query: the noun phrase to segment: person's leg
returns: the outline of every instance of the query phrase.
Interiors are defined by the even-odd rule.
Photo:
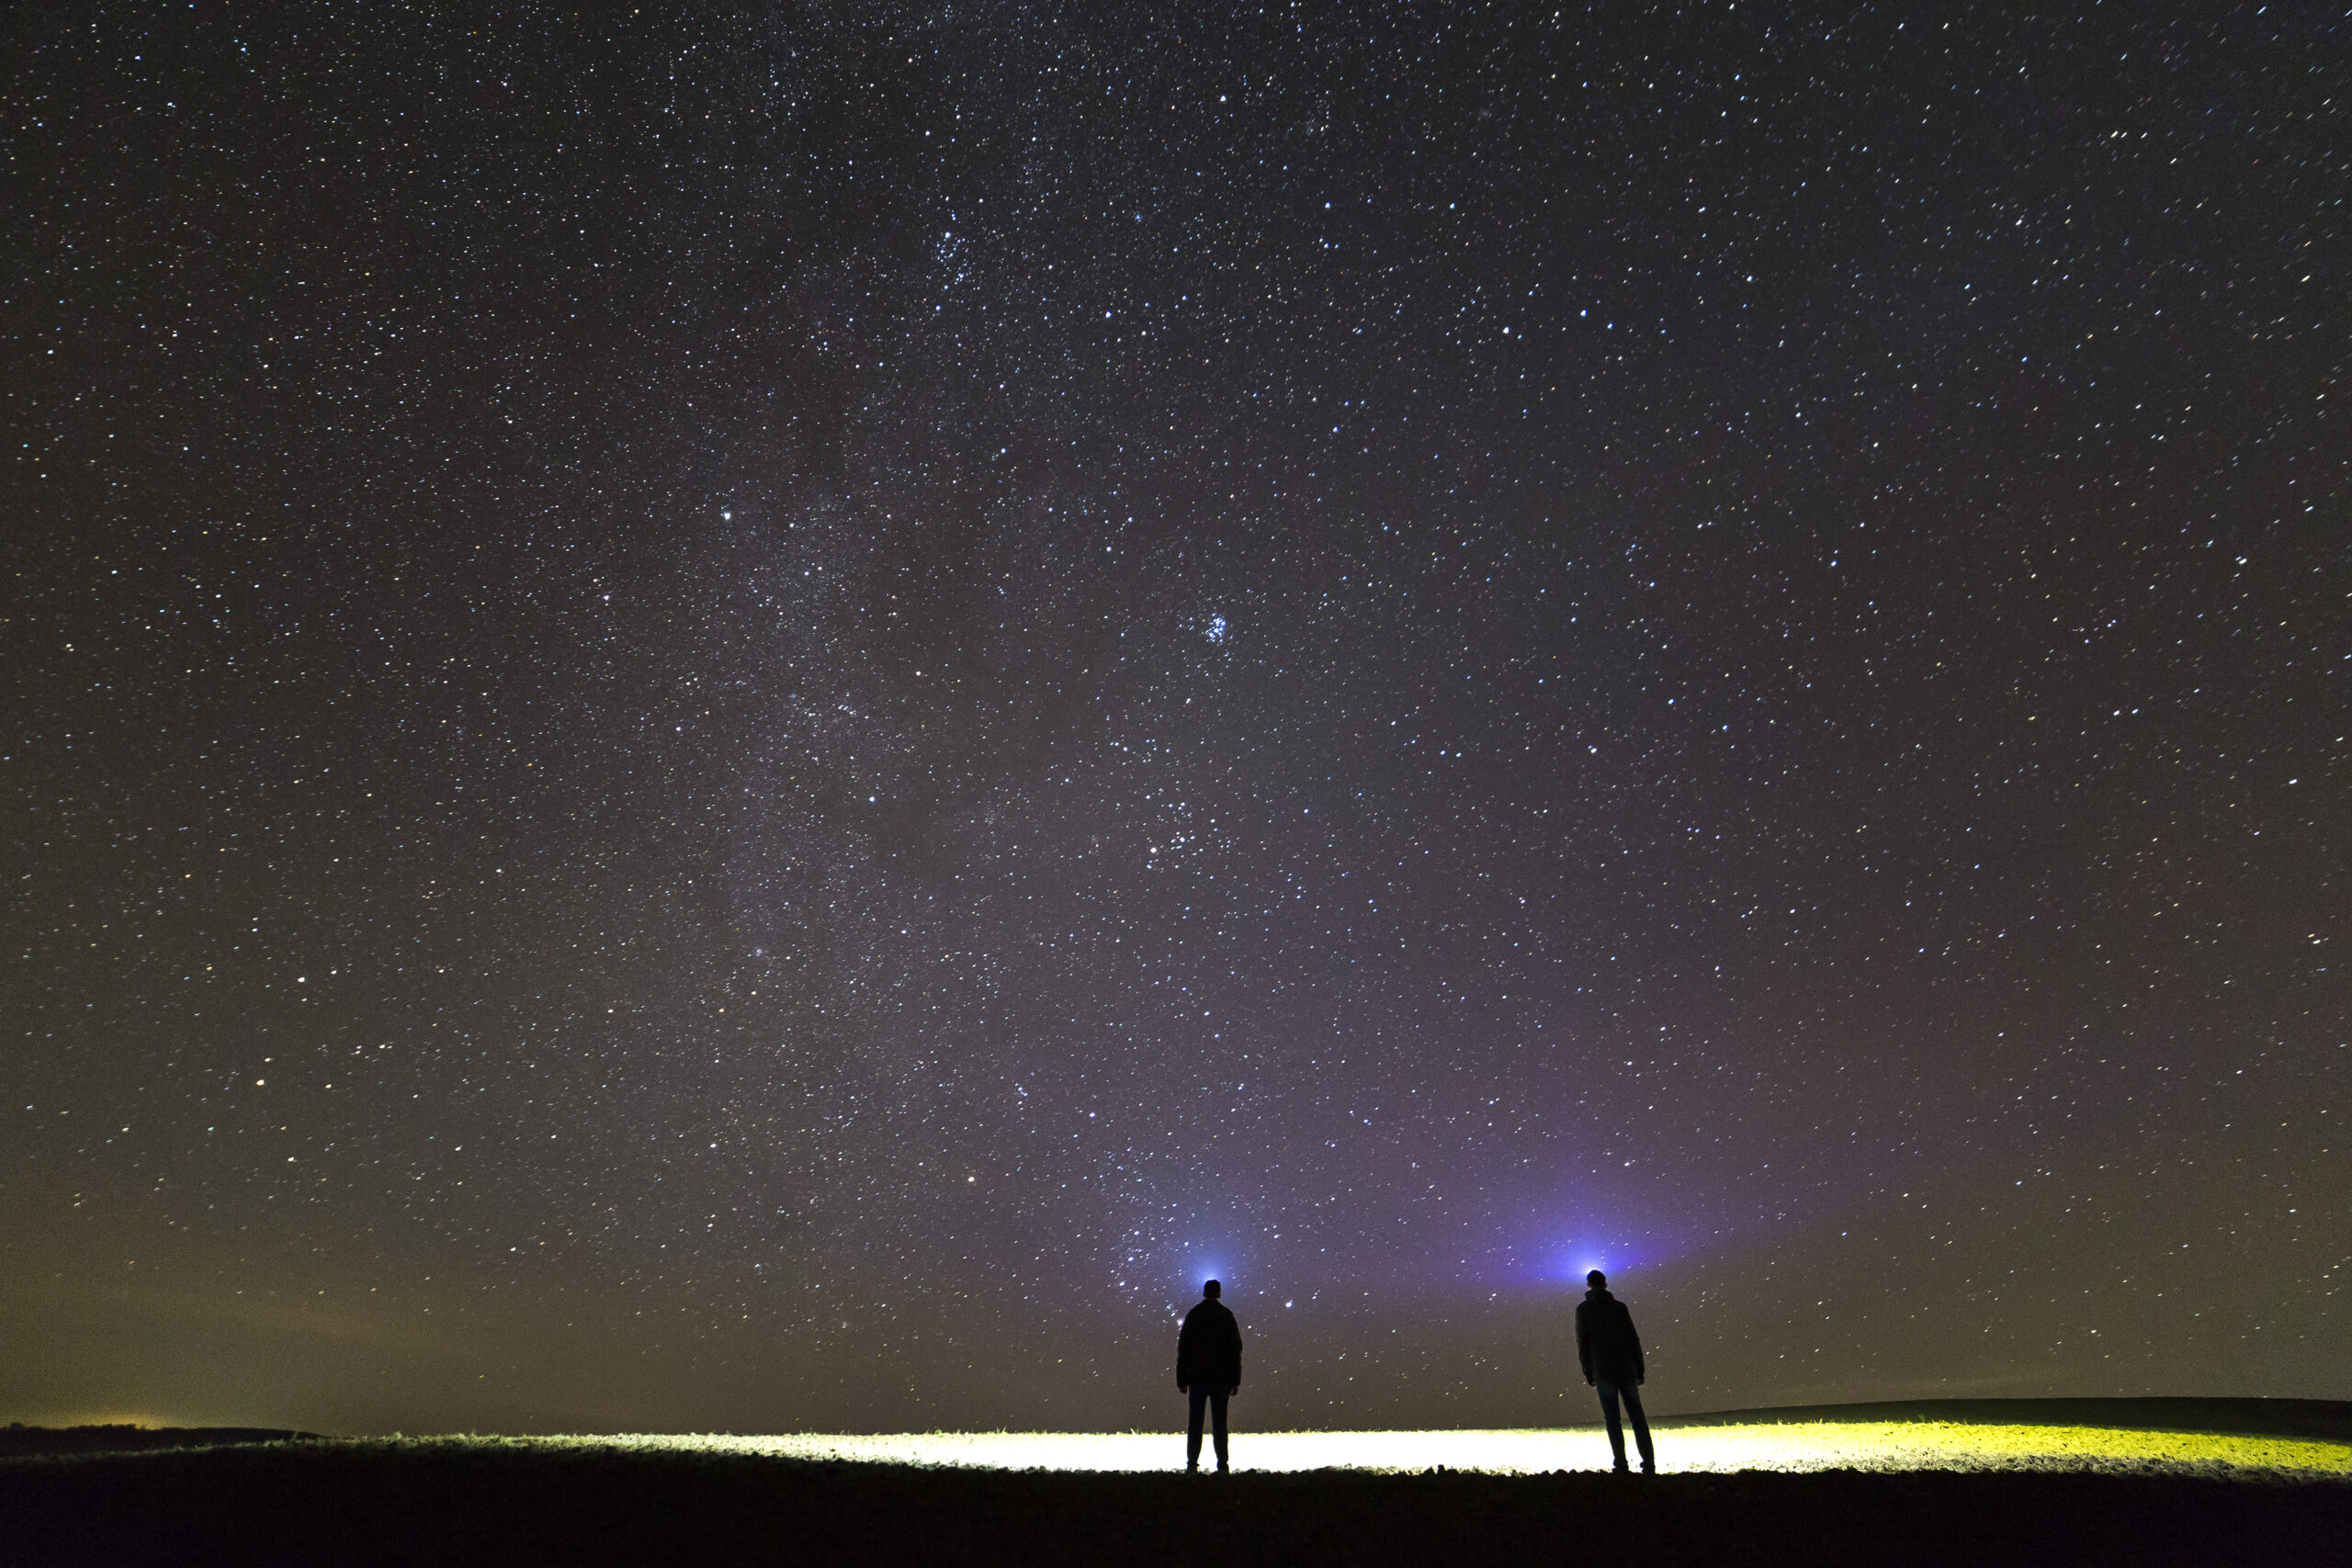
[[[1652,1441],[1636,1383],[1621,1383],[1619,1390],[1634,1427],[1643,1472],[1647,1474],[1655,1471],[1655,1458]]]
[[[1214,1445],[1218,1472],[1222,1473],[1229,1471],[1229,1459],[1227,1417],[1228,1390],[1220,1388],[1212,1392],[1208,1399],[1213,1428]]]
[[[1188,1471],[1197,1469],[1202,1444],[1204,1407],[1209,1392],[1204,1385],[1195,1382],[1189,1392],[1189,1417],[1186,1451]]]
[[[1595,1382],[1604,1415],[1608,1435],[1613,1457],[1613,1468],[1619,1472],[1628,1469],[1619,1409],[1620,1386],[1614,1380],[1601,1379]]]

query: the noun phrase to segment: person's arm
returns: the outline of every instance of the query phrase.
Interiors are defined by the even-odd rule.
[[[1232,1382],[1228,1390],[1228,1393],[1238,1392],[1241,1381],[1242,1340],[1238,1325],[1238,1321],[1233,1321],[1231,1352]]]
[[[1578,1359],[1583,1377],[1589,1386],[1594,1382],[1591,1367],[1587,1306],[1579,1303],[1575,1315],[1576,1338]]]
[[[1637,1385],[1645,1382],[1645,1359],[1638,1334],[1628,1310],[1625,1315],[1626,1333],[1632,1348]]]
[[[1181,1392],[1189,1392],[1191,1348],[1190,1340],[1191,1322],[1189,1315],[1180,1332],[1175,1376],[1177,1386]]]

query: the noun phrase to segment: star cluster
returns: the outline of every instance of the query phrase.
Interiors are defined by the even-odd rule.
[[[10,563],[5,1292],[14,1416],[139,1411],[353,1430],[1125,1426],[1164,1419],[1174,1314],[1216,1273],[1250,1337],[1251,1422],[1505,1426],[1589,1418],[1566,1339],[1571,1282],[1605,1266],[1644,1325],[1662,1409],[1971,1393],[2352,1394],[2343,1322],[2346,601],[2343,24],[2296,9],[1783,18],[1440,6],[761,8],[610,25],[519,3],[481,11],[146,8],[19,21],[9,81],[5,506]]]

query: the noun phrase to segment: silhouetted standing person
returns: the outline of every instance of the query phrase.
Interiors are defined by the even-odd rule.
[[[1640,1340],[1627,1307],[1608,1292],[1604,1273],[1597,1269],[1588,1273],[1588,1295],[1576,1311],[1576,1332],[1578,1358],[1586,1382],[1599,1391],[1617,1473],[1629,1472],[1620,1417],[1621,1399],[1634,1424],[1643,1474],[1655,1472],[1654,1450],[1638,1390],[1646,1374]]]
[[[1221,1282],[1213,1279],[1204,1283],[1204,1299],[1189,1311],[1180,1331],[1176,1373],[1177,1387],[1190,1395],[1187,1454],[1187,1472],[1197,1472],[1202,1443],[1204,1408],[1211,1416],[1218,1473],[1229,1472],[1227,1400],[1238,1388],[1241,1373],[1241,1337],[1234,1314],[1221,1303]]]

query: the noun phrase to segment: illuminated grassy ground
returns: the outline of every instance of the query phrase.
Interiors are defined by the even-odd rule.
[[[2278,1437],[2064,1426],[1883,1421],[1730,1424],[1657,1429],[1659,1465],[1664,1472],[2041,1470],[2225,1474],[2248,1472],[2352,1478],[2352,1444]],[[1182,1468],[1181,1436],[1156,1432],[1114,1434],[944,1433],[867,1436],[736,1437],[661,1435],[521,1441],[614,1444],[633,1449],[686,1450],[849,1461],[1063,1472],[1149,1472]],[[1450,1471],[1519,1475],[1607,1468],[1606,1436],[1597,1429],[1302,1432],[1235,1435],[1234,1462],[1246,1471],[1293,1472],[1332,1469],[1409,1472],[1442,1466]]]

